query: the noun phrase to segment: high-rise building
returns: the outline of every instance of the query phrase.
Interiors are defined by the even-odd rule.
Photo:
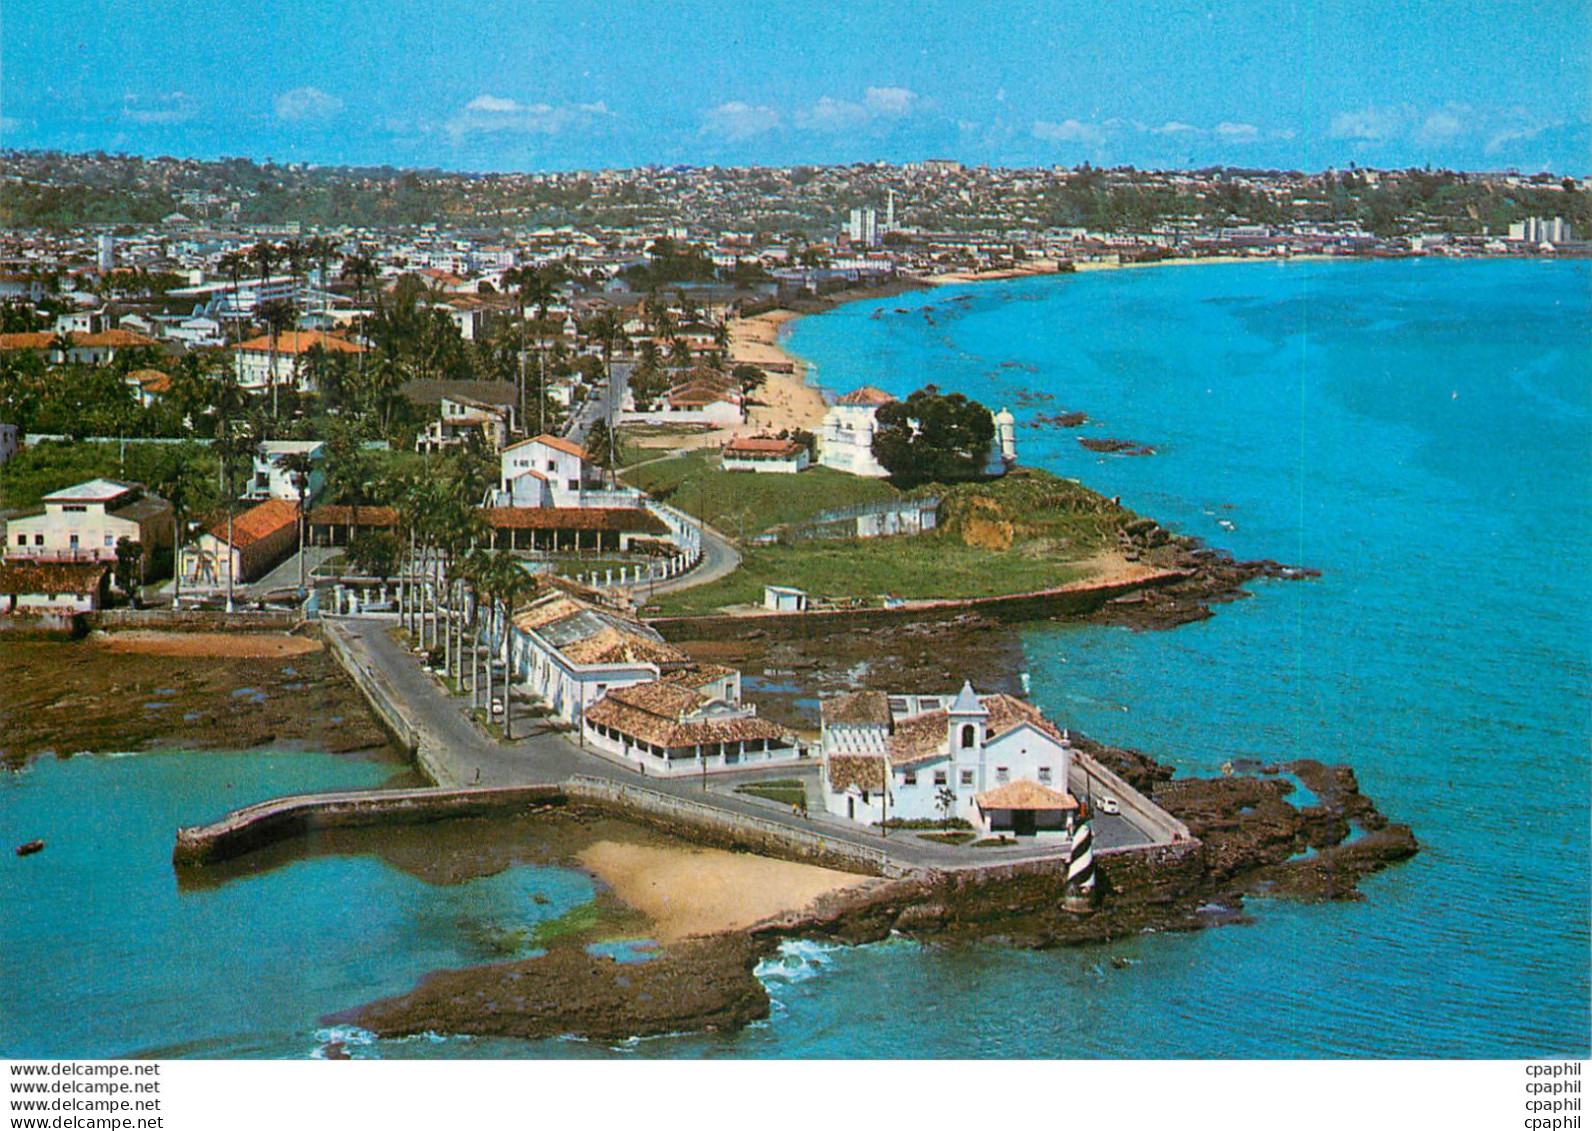
[[[1545,218],[1539,217],[1533,217],[1510,224],[1509,238],[1533,244],[1559,244],[1572,239],[1568,223],[1561,217]]]
[[[864,246],[878,246],[879,236],[876,208],[853,208],[851,212],[847,232],[848,237],[851,243]]]
[[[114,237],[109,233],[103,233],[98,238],[97,265],[98,270],[103,273],[109,272],[114,269],[115,259]]]

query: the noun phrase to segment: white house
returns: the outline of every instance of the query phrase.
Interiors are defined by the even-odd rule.
[[[506,447],[500,452],[500,488],[508,497],[502,504],[517,507],[579,507],[585,505],[615,506],[614,493],[602,489],[600,468],[592,462],[581,446],[565,438],[544,434]]]
[[[827,700],[822,705],[823,794],[827,812],[866,824],[891,819],[962,818],[984,835],[1063,836],[1080,806],[1068,790],[1074,755],[1066,736],[1030,704],[1003,694],[979,697],[967,682],[956,697],[893,695],[865,690]]]
[[[586,743],[621,759],[646,774],[664,776],[712,773],[796,761],[803,756],[799,742],[782,727],[758,717],[754,706],[741,702],[739,673],[732,669],[706,666],[674,672],[658,680],[612,689],[586,710],[582,723]]]
[[[57,614],[88,612],[98,609],[109,596],[109,580],[113,566],[104,562],[55,562],[7,561],[0,564],[0,615]]]
[[[810,452],[806,445],[793,440],[770,437],[745,437],[728,440],[721,449],[721,466],[724,471],[744,471],[768,473],[797,474],[810,465]]]
[[[790,587],[767,585],[764,589],[764,608],[771,611],[784,612],[804,612],[808,609],[809,596],[805,591]]]
[[[665,642],[656,631],[622,612],[556,591],[530,604],[513,618],[510,634],[510,669],[514,680],[541,698],[558,719],[579,725],[587,709],[611,690],[654,681],[667,674],[694,666],[687,655]]]
[[[5,558],[63,562],[115,562],[117,542],[124,537],[143,546],[143,575],[147,581],[158,549],[172,545],[173,527],[171,505],[166,500],[145,492],[138,484],[96,479],[43,496],[44,513],[10,520],[6,527]]]
[[[492,451],[501,451],[514,427],[514,410],[512,405],[490,403],[461,395],[443,395],[439,401],[439,418],[429,422],[417,438],[416,447],[418,451],[433,451],[466,443],[473,436],[479,436]]]
[[[876,414],[880,408],[895,401],[893,396],[870,386],[864,386],[842,396],[826,413],[819,434],[819,464],[859,476],[881,478],[887,477],[889,473],[872,455],[872,442],[877,429]]]
[[[321,441],[264,441],[254,455],[253,472],[245,497],[252,499],[274,498],[297,503],[300,497],[293,475],[284,468],[284,461],[289,455],[306,454],[316,465],[324,462],[325,448]],[[315,467],[310,473],[306,503],[312,504],[325,486],[325,475],[322,467]]]

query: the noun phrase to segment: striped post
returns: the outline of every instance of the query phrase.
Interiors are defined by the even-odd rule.
[[[1096,875],[1093,854],[1091,825],[1088,821],[1077,824],[1073,832],[1064,903],[1065,910],[1083,912],[1092,911]]]

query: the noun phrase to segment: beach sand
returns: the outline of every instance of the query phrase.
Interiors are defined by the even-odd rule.
[[[602,840],[579,852],[579,862],[612,888],[618,898],[653,921],[656,938],[661,942],[743,928],[780,913],[805,908],[822,895],[867,884],[867,878],[815,866],[716,849],[627,843]]]
[[[752,396],[758,403],[750,408],[748,424],[736,433],[746,435],[794,429],[818,431],[828,407],[821,389],[806,382],[806,365],[780,345],[778,338],[782,326],[800,316],[790,310],[776,310],[748,318],[731,320],[729,352],[731,365],[746,363],[761,366],[792,366],[792,373],[769,372],[767,383]]]

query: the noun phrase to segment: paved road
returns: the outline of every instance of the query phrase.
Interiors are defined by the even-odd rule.
[[[236,594],[244,599],[255,600],[275,591],[296,589],[299,583],[299,554],[295,551],[282,563],[257,581],[236,588]],[[313,570],[334,555],[344,552],[342,547],[307,546],[305,550],[305,575],[306,585],[314,585]]]
[[[731,542],[712,528],[702,523],[699,527],[702,538],[702,556],[697,565],[684,574],[658,583],[647,590],[647,597],[703,585],[726,576],[738,569],[742,560],[742,555]]]
[[[389,635],[394,617],[327,618],[327,624],[344,634],[358,660],[375,671],[404,703],[414,723],[426,731],[433,749],[441,754],[451,781],[439,784],[506,786],[558,783],[578,774],[639,786],[680,797],[709,802],[718,807],[876,849],[885,848],[902,863],[912,866],[941,868],[1005,862],[1054,854],[1056,845],[979,849],[976,858],[956,847],[928,843],[900,830],[887,836],[823,812],[816,804],[809,805],[809,817],[796,816],[784,807],[733,793],[734,786],[756,778],[801,776],[809,781],[809,796],[816,799],[816,767],[767,767],[754,771],[710,776],[706,792],[700,777],[666,779],[641,775],[627,766],[580,747],[569,736],[543,726],[509,744],[493,739],[466,715],[468,696],[452,697],[434,677],[421,668],[418,658]]]

